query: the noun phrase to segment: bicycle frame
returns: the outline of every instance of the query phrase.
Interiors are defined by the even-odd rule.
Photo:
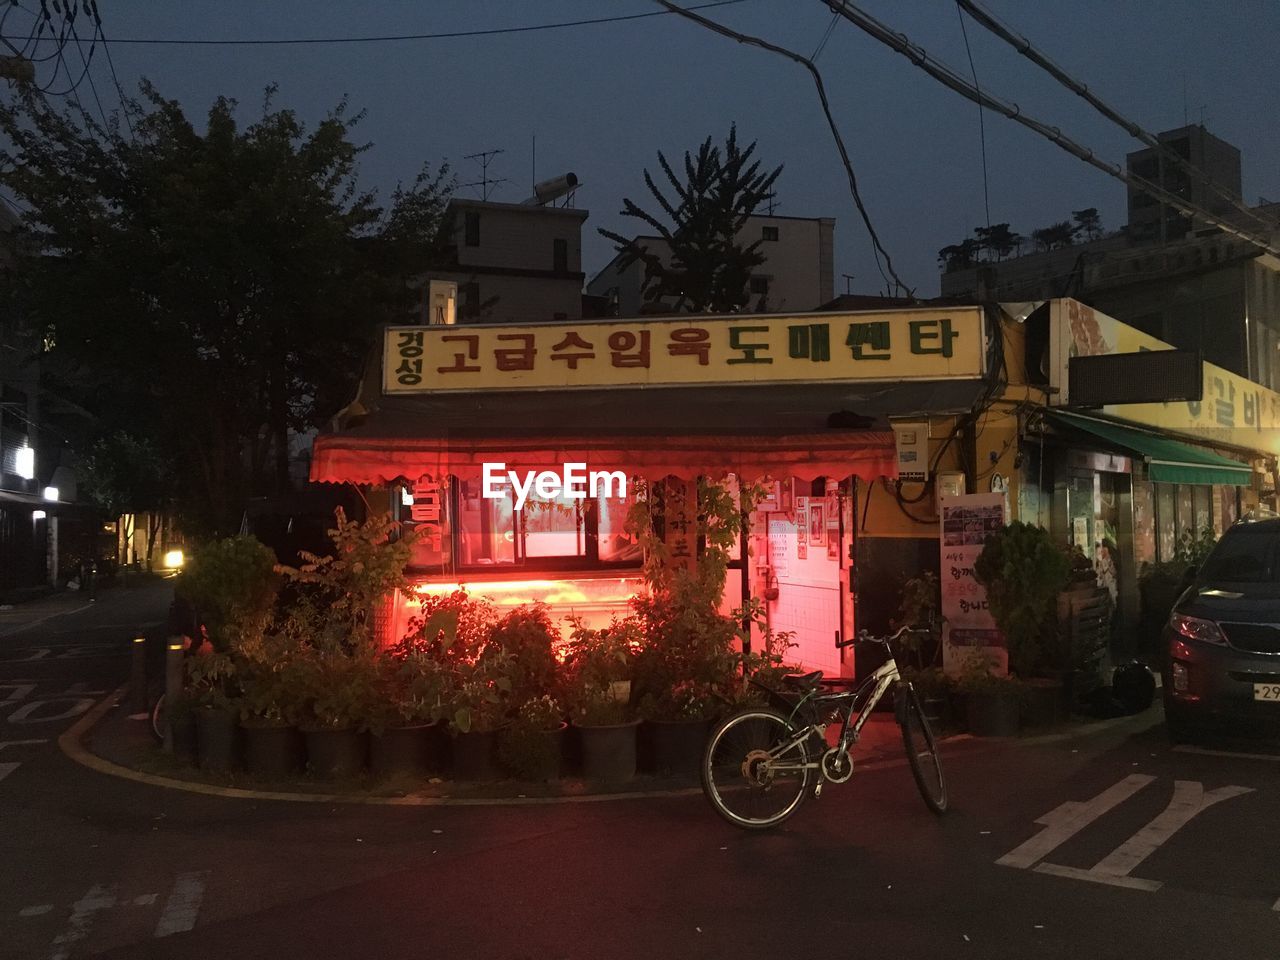
[[[842,756],[857,742],[862,728],[870,714],[884,696],[901,678],[896,661],[890,652],[889,659],[864,680],[854,691],[846,693],[824,694],[809,693],[801,697],[793,706],[791,717],[793,718],[807,702],[825,713],[824,706],[843,711],[840,734],[836,748]],[[818,722],[805,725],[784,743],[769,751],[771,770],[778,772],[794,772],[816,769],[826,778],[822,763],[823,754],[819,754],[814,761],[802,764],[779,761],[780,757],[812,734],[825,738],[826,723]]]

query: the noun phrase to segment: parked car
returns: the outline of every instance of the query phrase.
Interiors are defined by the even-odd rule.
[[[1188,571],[1187,587],[1176,602],[1164,632],[1168,655],[1164,666],[1163,689],[1169,735],[1176,741],[1188,739],[1204,728],[1280,738],[1280,518],[1238,523],[1225,532],[1200,568]]]

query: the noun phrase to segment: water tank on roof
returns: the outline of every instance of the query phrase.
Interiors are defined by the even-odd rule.
[[[534,195],[524,202],[528,205],[545,205],[551,203],[575,190],[579,184],[579,180],[575,174],[571,172],[560,176],[537,183],[534,187]]]

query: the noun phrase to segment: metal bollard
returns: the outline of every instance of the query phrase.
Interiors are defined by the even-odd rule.
[[[145,714],[148,709],[148,697],[146,673],[146,639],[143,635],[133,638],[130,689],[130,712],[134,714]]]
[[[183,670],[184,650],[181,638],[171,638],[167,645],[165,670],[166,682],[165,686],[166,714],[181,697],[183,686]],[[166,722],[164,736],[164,751],[171,754],[174,750],[172,725]]]

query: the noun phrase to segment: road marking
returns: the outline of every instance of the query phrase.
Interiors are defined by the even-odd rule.
[[[0,639],[10,637],[30,629],[38,625],[47,621],[58,617],[70,615],[90,609],[95,605],[92,603],[87,603],[71,610],[52,613],[23,625],[0,634]]]
[[[1149,892],[1153,892],[1162,886],[1162,882],[1120,875],[1111,875],[1099,873],[1095,869],[1084,869],[1043,862],[1034,867],[1034,872],[1042,873]]]
[[[1274,754],[1264,754],[1205,748],[1184,744],[1175,746],[1171,749],[1176,752],[1213,756],[1218,756],[1242,759],[1262,760],[1272,762],[1280,762],[1280,755]]]
[[[1159,890],[1163,882],[1129,876],[1132,871],[1199,813],[1224,800],[1254,792],[1253,788],[1232,785],[1205,792],[1201,782],[1176,780],[1172,796],[1165,809],[1118,847],[1091,868],[1080,868],[1051,863],[1042,859],[1056,847],[1155,779],[1144,775],[1131,775],[1088,802],[1066,802],[1038,820],[1046,829],[997,861],[1001,865],[1030,868],[1035,872],[1148,892]]]
[[[36,688],[36,684],[30,683],[6,683],[0,685],[0,691],[7,690],[11,691],[9,695],[0,700],[0,707],[18,703],[27,698]]]
[[[43,904],[41,905],[35,905],[23,908],[19,912],[19,916],[24,917],[31,917],[43,915],[51,912],[53,908],[53,904]]]
[[[73,945],[86,938],[91,928],[94,916],[98,912],[116,905],[116,898],[113,890],[96,884],[74,905],[65,930],[54,938],[50,960],[69,960]]]
[[[40,738],[36,739],[30,739],[7,741],[0,741],[0,749],[10,746],[27,745],[36,745],[49,742],[47,738]]]
[[[1274,911],[1280,911],[1280,899],[1278,899],[1271,909]]]
[[[191,930],[195,925],[200,906],[204,895],[205,881],[209,871],[181,873],[176,880],[154,934],[158,938]]]
[[[54,698],[30,701],[22,705],[9,716],[9,722],[15,724],[29,724],[49,722],[73,718],[85,713],[94,706],[94,699],[70,697],[68,698]],[[71,704],[60,712],[51,715],[31,716],[36,712],[52,704],[64,704]]]
[[[0,782],[5,779],[17,769],[21,766],[21,762],[0,762]]]
[[[1123,779],[1089,801],[1067,801],[1035,821],[1046,828],[995,862],[1000,865],[1023,869],[1030,868],[1087,826],[1155,780],[1154,776],[1135,774]]]
[[[155,904],[158,898],[158,894],[153,893],[137,896],[132,902],[134,906],[149,906]]]
[[[1173,795],[1166,809],[1119,847],[1092,868],[1095,872],[1113,877],[1126,876],[1137,866],[1198,814],[1221,801],[1253,792],[1253,788],[1238,786],[1225,786],[1206,793],[1199,781],[1175,781]]]

